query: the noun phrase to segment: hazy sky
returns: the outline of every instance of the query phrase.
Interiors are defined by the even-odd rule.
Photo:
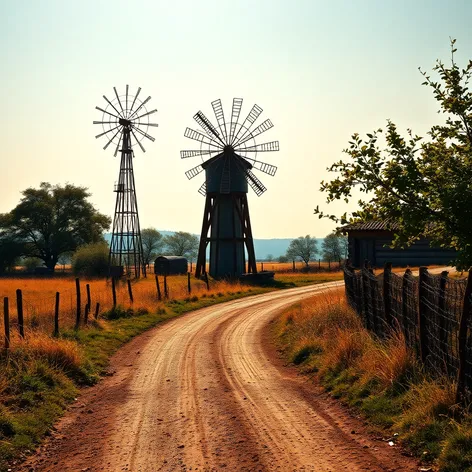
[[[113,185],[118,176],[119,162],[110,149],[103,151],[104,140],[96,140],[97,128],[91,122],[102,117],[93,107],[105,105],[102,95],[113,95],[113,85],[123,92],[127,83],[134,89],[141,85],[143,94],[151,95],[159,128],[151,130],[157,141],[147,143],[145,155],[136,149],[135,178],[142,227],[200,232],[205,199],[196,192],[203,180],[203,174],[189,182],[183,172],[199,163],[198,158],[181,160],[179,150],[195,148],[183,134],[186,127],[198,127],[191,117],[200,109],[213,119],[211,101],[221,97],[226,114],[230,112],[233,97],[244,97],[242,116],[256,103],[265,109],[259,120],[270,118],[275,126],[257,142],[280,140],[280,152],[258,155],[279,168],[275,177],[257,174],[269,190],[259,198],[251,190],[248,198],[255,238],[294,237],[309,233],[321,238],[333,229],[334,223],[316,218],[312,212],[316,205],[341,213],[350,208],[343,204],[326,207],[324,195],[318,191],[320,181],[329,177],[326,167],[341,157],[352,132],[367,133],[391,119],[403,130],[408,127],[423,135],[438,118],[436,102],[428,88],[422,86],[418,66],[430,71],[436,58],[449,59],[449,36],[457,38],[458,61],[472,58],[471,0],[447,0],[374,1],[260,0],[138,1],[0,0],[0,101],[1,107],[0,212],[8,212],[18,203],[22,189],[47,181],[56,184],[72,183],[90,188],[92,202],[102,212],[112,216],[114,205]]]

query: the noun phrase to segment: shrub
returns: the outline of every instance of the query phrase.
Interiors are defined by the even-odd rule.
[[[106,242],[102,242],[100,243],[96,243],[83,246],[76,251],[72,259],[72,270],[75,275],[89,276],[105,276],[108,272],[108,260],[109,248]]]

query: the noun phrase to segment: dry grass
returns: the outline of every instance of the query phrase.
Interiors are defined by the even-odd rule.
[[[16,304],[16,290],[21,289],[23,293],[23,300],[26,329],[37,331],[52,332],[56,292],[60,292],[60,329],[74,327],[76,315],[76,298],[75,277],[65,278],[0,278],[0,298],[8,297],[10,301],[10,313],[13,329],[17,321]],[[224,295],[249,291],[250,287],[243,285],[238,282],[218,281],[210,281],[210,290],[207,290],[205,282],[191,277],[191,294],[188,293],[186,276],[169,276],[167,280],[169,296],[169,300],[195,300],[205,297],[220,297]],[[157,296],[157,289],[155,280],[153,276],[132,283],[134,303],[131,305],[126,282],[119,282],[116,287],[117,295],[117,303],[125,308],[132,307],[153,312],[163,307],[163,301],[159,302]],[[87,298],[86,285],[90,285],[91,299],[91,313],[95,311],[96,303],[100,303],[100,313],[110,310],[113,305],[111,282],[100,279],[81,279],[81,301],[83,315]],[[160,285],[163,300],[164,294],[163,277],[159,277]],[[4,332],[1,326],[0,332]]]
[[[424,463],[438,463],[441,471],[455,472],[472,470],[472,454],[464,453],[472,444],[472,416],[455,404],[455,384],[448,379],[428,377],[422,369],[414,353],[407,348],[402,334],[393,331],[388,339],[382,341],[371,335],[363,326],[359,318],[346,302],[342,288],[327,292],[292,307],[280,316],[275,326],[276,334],[288,359],[299,366],[304,373],[316,373],[321,383],[335,397],[360,410],[375,428],[382,430],[379,434],[391,436],[395,433],[399,433],[398,439],[420,457]]]

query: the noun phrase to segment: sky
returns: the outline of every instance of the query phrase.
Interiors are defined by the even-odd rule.
[[[269,118],[275,125],[256,142],[280,141],[280,152],[258,154],[258,158],[279,167],[275,177],[256,173],[268,189],[260,198],[250,191],[248,198],[254,238],[290,238],[308,234],[322,238],[337,226],[312,214],[317,204],[325,211],[339,214],[355,210],[355,202],[326,205],[326,195],[319,191],[320,182],[335,177],[325,169],[341,158],[353,132],[365,134],[393,120],[403,132],[407,127],[423,136],[438,119],[437,105],[430,90],[423,86],[418,66],[430,72],[437,58],[447,61],[450,56],[449,37],[457,38],[457,62],[464,64],[472,57],[472,38],[470,34],[471,0],[360,0],[332,1],[306,0],[165,0],[128,1],[88,0],[0,0],[0,134],[2,144],[0,158],[0,213],[9,212],[19,201],[24,188],[37,187],[43,181],[62,185],[66,183],[88,187],[91,201],[98,210],[112,217],[116,195],[112,190],[119,173],[119,160],[110,148],[104,151],[104,139],[94,139],[99,130],[91,122],[102,119],[95,107],[106,105],[102,95],[112,96],[114,85],[123,94],[127,83],[133,91],[139,86],[143,95],[152,97],[149,106],[158,110],[153,119],[160,127],[150,129],[156,141],[144,143],[147,153],[135,150],[134,169],[141,226],[200,233],[205,199],[196,192],[203,181],[203,173],[189,182],[183,173],[200,162],[198,158],[181,160],[179,150],[196,148],[183,134],[186,127],[198,128],[192,117],[199,109],[215,122],[211,102],[219,97],[228,116],[234,96],[243,98],[242,118],[255,102],[264,109],[257,123]]]

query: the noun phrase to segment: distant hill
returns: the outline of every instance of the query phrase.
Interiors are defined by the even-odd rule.
[[[272,239],[254,239],[254,244],[256,256],[257,260],[264,260],[268,255],[272,255],[275,259],[282,255],[285,255],[289,245],[293,238],[274,238]],[[174,231],[158,230],[161,234],[165,236],[174,234]],[[316,238],[318,242],[318,249],[321,250],[321,245],[324,238]],[[105,234],[105,238],[109,243],[111,238],[111,233]],[[200,237],[199,233],[197,236]]]

